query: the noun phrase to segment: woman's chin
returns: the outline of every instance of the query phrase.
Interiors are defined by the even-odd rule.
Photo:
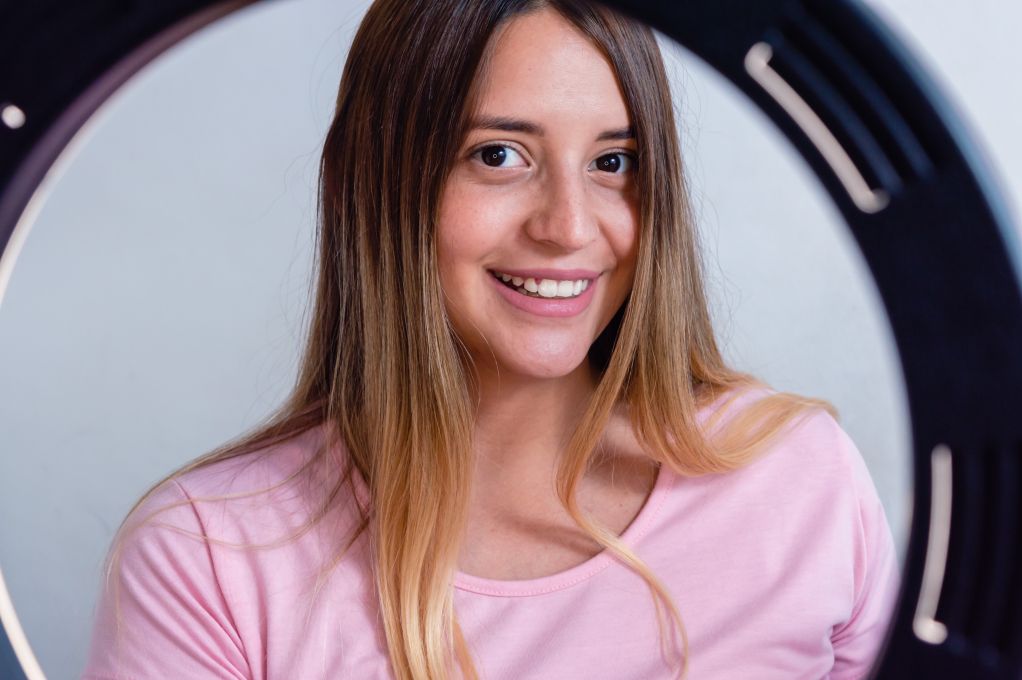
[[[578,369],[587,358],[587,348],[572,348],[571,350],[554,352],[533,352],[528,355],[496,356],[499,372],[503,375],[513,375],[525,379],[554,379],[568,376]]]

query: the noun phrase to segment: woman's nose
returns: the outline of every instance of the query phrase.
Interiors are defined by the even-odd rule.
[[[585,173],[563,169],[544,177],[536,209],[527,226],[528,235],[535,241],[542,242],[566,251],[574,251],[582,249],[594,240],[598,231],[598,226],[587,189]]]

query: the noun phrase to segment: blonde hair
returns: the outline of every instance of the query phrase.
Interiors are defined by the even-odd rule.
[[[594,4],[557,0],[376,0],[360,26],[348,56],[320,165],[317,287],[308,338],[296,384],[286,403],[263,426],[175,471],[143,496],[136,508],[160,486],[195,469],[271,447],[326,422],[337,441],[328,441],[295,475],[329,464],[339,473],[304,529],[320,521],[342,494],[355,493],[353,474],[363,478],[370,498],[346,547],[366,532],[392,669],[399,680],[450,677],[456,666],[466,678],[478,677],[454,612],[452,579],[466,522],[472,466],[473,374],[470,360],[448,323],[437,273],[435,231],[440,194],[470,112],[472,88],[495,28],[517,15],[550,6],[602,49],[617,74],[634,126],[639,157],[640,237],[633,293],[589,352],[600,379],[556,472],[558,497],[581,529],[650,584],[664,642],[664,610],[675,623],[682,639],[680,675],[689,656],[682,619],[665,586],[621,539],[581,510],[575,495],[616,405],[626,404],[637,437],[649,456],[683,476],[730,471],[748,463],[789,424],[814,408],[834,409],[824,401],[771,391],[707,437],[729,400],[761,382],[726,366],[715,341],[702,282],[702,270],[681,165],[669,86],[655,39],[650,29]],[[697,424],[696,412],[718,399],[725,402],[705,426]],[[347,452],[343,459],[329,460],[336,443]]]

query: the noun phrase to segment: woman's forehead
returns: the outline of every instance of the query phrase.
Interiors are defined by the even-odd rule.
[[[579,125],[591,118],[603,127],[628,127],[629,121],[628,110],[612,66],[592,40],[553,9],[543,9],[513,18],[495,33],[488,57],[480,74],[476,103],[476,118],[509,117],[524,120],[574,121]]]

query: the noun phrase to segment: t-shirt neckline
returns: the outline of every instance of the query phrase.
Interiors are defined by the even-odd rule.
[[[609,550],[605,549],[584,562],[561,572],[536,578],[520,580],[503,580],[480,577],[456,571],[453,582],[456,589],[482,595],[502,597],[519,597],[539,595],[565,589],[587,580],[618,560]],[[660,510],[666,496],[675,483],[676,475],[668,465],[661,463],[652,490],[636,516],[620,536],[625,545],[634,550],[639,540],[648,530]]]

